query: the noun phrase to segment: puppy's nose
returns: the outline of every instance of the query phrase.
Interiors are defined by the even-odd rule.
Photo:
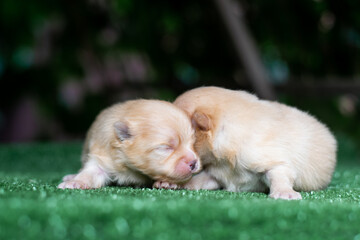
[[[196,168],[197,162],[196,160],[192,160],[189,164],[191,171],[192,171]]]

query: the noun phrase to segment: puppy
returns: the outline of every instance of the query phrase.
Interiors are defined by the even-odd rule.
[[[326,127],[313,117],[295,108],[275,102],[260,100],[255,96],[243,91],[236,91],[215,87],[202,87],[185,92],[175,100],[174,104],[186,111],[191,118],[193,125],[196,129],[196,137],[195,150],[199,155],[203,165],[204,171],[192,178],[184,187],[190,189],[214,189],[223,188],[229,191],[265,191],[269,189],[271,198],[290,199],[301,199],[301,195],[296,191],[307,191],[323,189],[329,184],[336,164],[337,143],[334,137]]]
[[[78,188],[82,189],[99,188],[113,182],[120,185],[143,186],[150,184],[155,180],[160,180],[156,183],[158,187],[169,188],[174,185],[167,185],[167,182],[180,183],[188,180],[192,175],[200,170],[200,162],[193,149],[195,139],[190,120],[183,111],[168,102],[155,100],[135,100],[120,104],[114,105],[104,110],[99,114],[89,130],[83,147],[82,160],[82,169],[76,174],[65,176],[58,188]]]

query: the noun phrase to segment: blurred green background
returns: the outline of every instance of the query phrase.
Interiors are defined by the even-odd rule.
[[[83,139],[87,129],[99,111],[112,103],[135,98],[158,98],[171,101],[179,94],[188,89],[204,85],[213,85],[255,92],[241,62],[238,62],[234,48],[214,1],[116,0],[63,0],[22,2],[9,0],[1,0],[0,8],[0,142],[53,141]],[[271,83],[280,101],[295,106],[314,115],[329,126],[341,141],[348,142],[346,146],[356,150],[359,146],[360,130],[359,126],[360,62],[360,2],[355,0],[310,0],[278,1],[240,0],[242,17],[255,42]]]
[[[218,4],[226,0],[202,1],[196,0],[39,0],[26,1],[0,0],[0,239],[109,239],[121,236],[125,239],[348,239],[360,239],[359,227],[360,223],[360,126],[360,0],[279,0],[271,1],[249,0],[231,0],[237,21],[244,23],[253,40],[267,74],[267,82],[275,92],[278,100],[310,113],[329,126],[336,136],[339,144],[338,163],[331,185],[322,191],[302,192],[303,201],[287,201],[269,199],[264,193],[237,193],[222,191],[181,191],[149,189],[137,189],[114,186],[84,191],[56,189],[63,175],[76,172],[80,166],[81,143],[89,126],[99,111],[113,103],[136,98],[157,98],[171,101],[184,91],[198,86],[213,85],[236,89],[243,89],[261,95],[255,88],[246,64],[239,56]]]

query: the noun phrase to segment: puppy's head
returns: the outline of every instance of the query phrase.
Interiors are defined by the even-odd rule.
[[[235,113],[229,108],[234,105],[234,101],[238,96],[238,92],[216,87],[201,87],[186,92],[181,95],[174,101],[174,105],[184,110],[191,119],[193,127],[196,132],[196,141],[194,146],[196,151],[205,165],[213,163],[214,160],[226,160],[234,167],[236,163],[236,155],[238,151],[238,145],[232,141],[231,136],[236,133],[234,128],[230,127],[229,123],[236,121]]]
[[[121,152],[127,160],[128,167],[141,172],[151,177],[156,180],[165,180],[176,183],[186,182],[192,175],[200,171],[201,167],[199,159],[193,148],[195,138],[193,129],[192,129],[190,120],[183,111],[171,104],[166,102],[153,100],[141,100],[141,104],[135,104],[128,109],[125,120],[119,121],[114,124],[114,131],[116,140],[120,143],[119,146]]]
[[[213,118],[212,115],[208,114],[201,110],[196,110],[191,116],[192,127],[195,129],[195,133],[196,139],[194,146],[195,149],[199,156],[205,159],[206,156],[213,152],[213,142],[215,123]]]
[[[213,146],[214,134],[216,130],[218,119],[220,112],[216,96],[218,96],[217,92],[218,88],[212,87],[202,87],[204,88],[199,88],[188,91],[179,96],[174,102],[174,105],[185,111],[188,116],[191,120],[193,129],[195,129],[196,141],[194,146],[196,151],[199,155],[202,160],[206,162],[208,157],[212,157],[213,151]]]

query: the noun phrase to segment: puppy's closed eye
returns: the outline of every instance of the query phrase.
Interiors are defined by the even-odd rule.
[[[158,157],[166,157],[173,153],[174,149],[172,146],[165,144],[160,144],[162,145],[158,145],[148,150],[148,154],[157,156]]]
[[[153,151],[156,151],[162,153],[169,153],[174,151],[174,148],[172,146],[165,144],[161,144],[163,145],[160,145],[154,148]]]

